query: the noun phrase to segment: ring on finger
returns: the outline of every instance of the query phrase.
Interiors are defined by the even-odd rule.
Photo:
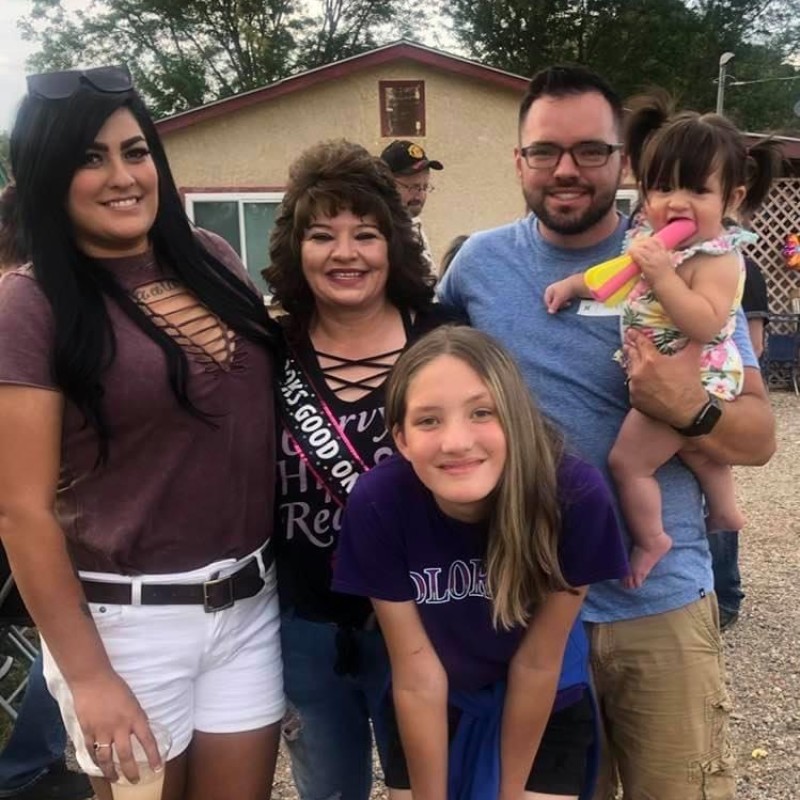
[[[93,742],[93,748],[95,752],[97,752],[105,748],[110,748],[112,747],[111,743],[107,743]]]

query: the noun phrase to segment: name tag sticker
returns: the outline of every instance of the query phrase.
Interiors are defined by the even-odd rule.
[[[621,312],[621,306],[616,306],[610,307],[600,302],[594,300],[582,299],[577,310],[577,315],[599,317],[620,316]]]

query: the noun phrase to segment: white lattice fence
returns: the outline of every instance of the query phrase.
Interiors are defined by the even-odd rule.
[[[762,270],[767,283],[770,311],[774,314],[786,314],[792,311],[792,298],[800,295],[800,270],[788,269],[781,253],[787,234],[800,233],[800,178],[785,178],[776,181],[765,204],[753,218],[752,227],[759,235],[759,240],[747,250]],[[789,369],[772,367],[768,376],[770,386],[787,388],[789,384]],[[772,334],[786,334],[791,332],[792,326],[785,322],[773,324],[770,329]]]
[[[791,295],[800,291],[800,270],[788,269],[781,254],[786,235],[800,232],[800,178],[786,178],[776,181],[766,202],[753,218],[752,223],[753,230],[759,234],[759,240],[748,248],[748,252],[762,270],[767,283],[771,312],[777,314],[791,313]]]

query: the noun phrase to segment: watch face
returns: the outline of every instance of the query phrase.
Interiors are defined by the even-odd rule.
[[[685,428],[677,429],[682,435],[690,437],[705,435],[711,432],[719,420],[722,414],[721,401],[714,396],[709,395],[709,399],[691,424]]]
[[[720,406],[711,399],[704,409],[699,420],[695,423],[698,429],[698,435],[704,435],[710,433],[715,426],[722,415],[722,411]]]

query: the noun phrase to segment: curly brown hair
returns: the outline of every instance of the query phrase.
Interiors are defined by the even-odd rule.
[[[360,217],[374,216],[381,232],[387,240],[389,268],[386,291],[389,301],[398,308],[421,311],[432,302],[434,278],[423,255],[422,244],[412,228],[411,220],[401,201],[388,166],[361,146],[344,140],[320,142],[305,151],[290,166],[288,184],[270,240],[270,265],[262,273],[273,292],[274,299],[290,317],[294,327],[306,329],[314,313],[316,301],[302,271],[301,244],[304,233],[317,215],[333,216],[347,210]]]

